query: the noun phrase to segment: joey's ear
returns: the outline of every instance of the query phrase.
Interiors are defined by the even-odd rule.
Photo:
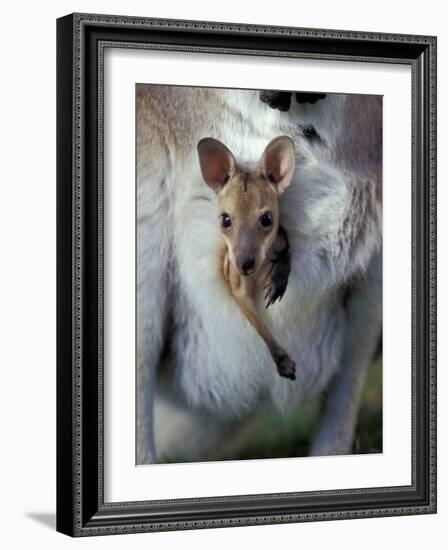
[[[230,177],[234,174],[236,166],[235,160],[230,150],[218,140],[211,138],[205,138],[199,141],[197,147],[202,174],[205,181],[216,193],[219,193],[225,185]]]
[[[294,147],[294,142],[289,136],[280,136],[275,138],[269,143],[264,152],[261,159],[261,170],[263,175],[268,181],[276,186],[279,193],[282,194],[291,182],[295,166]]]

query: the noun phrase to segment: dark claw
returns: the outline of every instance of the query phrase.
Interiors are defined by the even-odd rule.
[[[288,281],[289,273],[289,265],[286,265],[278,261],[274,266],[269,283],[265,286],[266,292],[264,299],[268,301],[266,308],[275,303],[278,299],[280,302],[283,297],[286,290]]]
[[[280,225],[278,235],[284,240],[284,249],[277,254],[277,258],[273,261],[269,280],[265,287],[266,293],[264,299],[268,301],[266,307],[267,308],[278,300],[281,301],[288,285],[288,280],[291,267],[289,245],[287,235],[284,229]]]
[[[277,368],[280,376],[287,378],[291,380],[296,380],[296,367],[295,363],[288,355],[284,355],[282,358],[277,361]]]

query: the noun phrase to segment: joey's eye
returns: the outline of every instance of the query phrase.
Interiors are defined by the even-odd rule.
[[[273,222],[273,218],[272,213],[268,211],[269,212],[265,212],[260,218],[260,222],[262,226],[262,227],[267,228],[271,226]]]
[[[224,229],[227,229],[231,227],[232,223],[230,217],[227,213],[223,213],[221,216],[221,224]]]

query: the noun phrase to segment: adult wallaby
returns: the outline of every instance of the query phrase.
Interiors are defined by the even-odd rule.
[[[333,94],[307,104],[287,92],[263,94],[257,91],[137,85],[137,463],[155,462],[158,455],[176,447],[177,441],[200,456],[219,439],[218,423],[252,412],[261,401],[268,401],[278,410],[288,412],[302,400],[328,395],[321,425],[309,452],[318,455],[350,452],[365,375],[375,353],[381,333],[381,238],[382,108],[381,97]],[[297,365],[299,375],[294,383],[277,374],[268,349],[260,344],[260,337],[242,315],[223,275],[222,232],[217,222],[220,212],[218,196],[204,182],[197,156],[197,143],[212,135],[234,153],[237,166],[256,166],[268,142],[280,135],[290,135],[295,145],[295,166],[289,187],[284,192],[280,205],[280,218],[292,250],[287,293],[275,307],[259,311],[264,323]],[[183,398],[175,400],[179,421],[168,430],[171,407],[164,407],[166,393],[179,390]]]

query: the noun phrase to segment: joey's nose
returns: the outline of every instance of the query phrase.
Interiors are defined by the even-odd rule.
[[[249,258],[244,258],[241,263],[241,268],[245,275],[249,275],[252,272],[255,265],[255,261],[254,258],[248,257]]]

